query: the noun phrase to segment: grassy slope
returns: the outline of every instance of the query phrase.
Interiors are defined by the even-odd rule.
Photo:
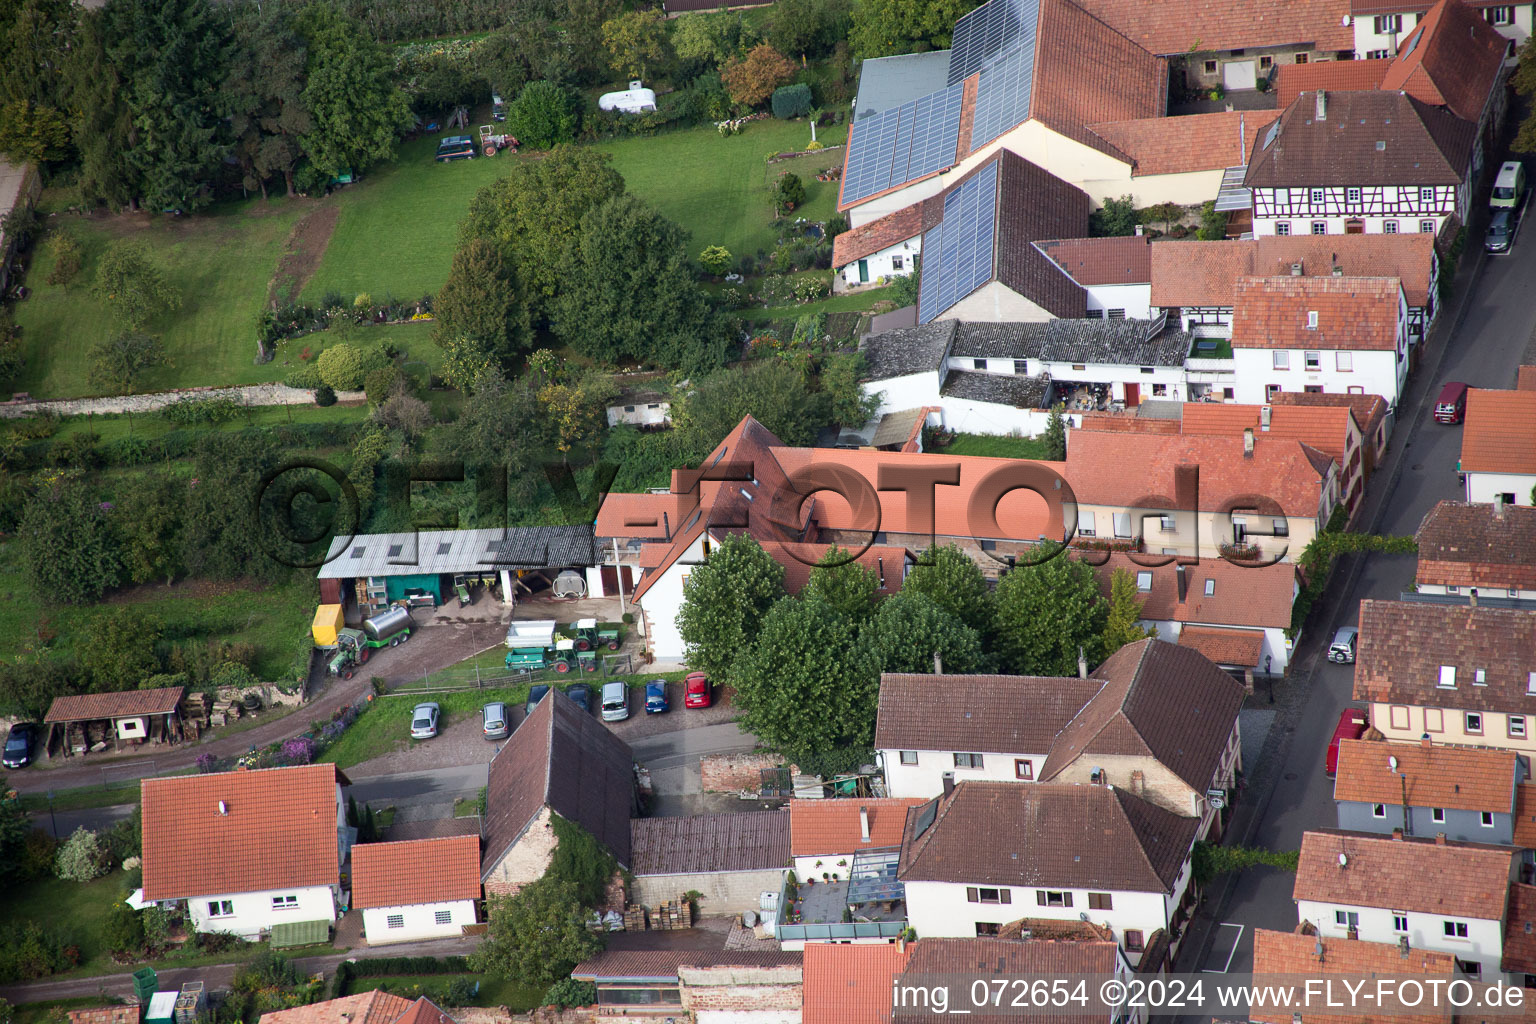
[[[1044,442],[1036,438],[966,434],[958,434],[949,446],[934,450],[940,454],[959,456],[983,456],[1034,459],[1046,459]]]
[[[296,577],[293,582],[260,590],[240,581],[226,584],[183,583],[168,589],[157,586],[137,588],[126,594],[137,614],[156,616],[165,626],[167,634],[217,637],[234,642],[247,641],[256,644],[257,654],[254,670],[262,679],[278,679],[289,668],[297,638],[306,639],[318,597],[314,580]],[[35,628],[40,616],[45,618],[56,636],[49,648],[60,653],[79,652],[85,644],[89,622],[105,606],[39,608],[24,578],[20,547],[14,542],[0,543],[0,649],[19,655],[36,647]]]

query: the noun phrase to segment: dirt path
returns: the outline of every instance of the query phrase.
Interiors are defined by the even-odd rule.
[[[320,263],[338,221],[340,209],[336,204],[324,204],[308,213],[295,224],[286,243],[285,252],[269,285],[268,303],[283,303],[296,301]]]
[[[315,400],[313,391],[274,383],[232,387],[208,387],[114,397],[53,400],[25,400],[0,403],[0,418],[19,418],[50,410],[63,416],[99,413],[150,412],[186,399],[229,398],[242,405],[253,406],[309,405]],[[338,402],[365,401],[366,397],[362,391],[337,391]]]

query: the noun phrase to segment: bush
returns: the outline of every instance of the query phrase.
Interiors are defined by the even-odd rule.
[[[771,98],[771,106],[774,117],[781,119],[790,119],[805,116],[811,108],[812,100],[810,87],[803,82],[778,88],[774,91]]]
[[[82,882],[100,877],[108,872],[110,856],[108,851],[101,843],[95,833],[81,826],[61,846],[55,859],[55,874],[61,879]]]
[[[165,407],[162,411],[162,415],[171,422],[180,425],[213,424],[225,422],[232,419],[239,414],[241,406],[233,398],[224,396],[208,398],[185,398]]]
[[[96,447],[101,435],[93,432],[83,431],[64,438],[54,443],[49,450],[50,460],[63,465],[90,468],[99,464],[100,458]]]
[[[145,935],[140,915],[121,898],[112,904],[103,926],[103,936],[112,952],[116,954],[126,954],[139,951],[143,946]]]
[[[322,383],[315,388],[314,399],[316,406],[321,407],[327,407],[335,405],[337,401],[336,391],[328,384]]]
[[[711,245],[702,250],[699,259],[701,267],[709,274],[713,276],[722,276],[729,270],[732,259],[731,253],[723,247],[718,245]]]
[[[60,231],[54,234],[50,242],[50,247],[54,260],[54,264],[45,282],[50,285],[67,286],[77,277],[83,267],[83,250],[80,244],[71,233]]]
[[[805,189],[802,181],[796,173],[786,172],[780,176],[775,189],[775,199],[776,205],[780,211],[786,213],[792,211],[805,201]]]
[[[391,366],[386,366],[369,371],[365,378],[364,385],[364,392],[369,404],[377,407],[389,398],[394,388],[397,377],[397,370]]]
[[[57,840],[43,830],[34,828],[28,832],[22,848],[19,874],[22,879],[30,880],[46,877],[52,873],[58,846]]]
[[[75,947],[66,947],[57,935],[44,931],[36,922],[28,921],[21,925],[0,933],[0,982],[26,981],[40,978],[77,966],[79,962],[79,950]]]
[[[520,144],[537,149],[546,149],[574,139],[578,119],[574,103],[566,90],[549,81],[534,81],[526,84],[508,107],[506,124],[509,132],[517,138]]]
[[[545,993],[543,1005],[563,1008],[584,1007],[593,1005],[597,1002],[596,985],[591,982],[578,981],[572,978],[564,978],[554,983]]]
[[[368,369],[363,351],[349,344],[343,343],[332,346],[322,352],[316,364],[322,381],[337,391],[360,389],[363,385]]]
[[[306,365],[287,375],[283,382],[288,387],[312,390],[323,384],[318,368],[311,365]]]
[[[130,858],[141,856],[142,848],[142,810],[137,806],[130,816],[116,823],[102,833],[101,839],[106,848],[110,863],[122,863]]]

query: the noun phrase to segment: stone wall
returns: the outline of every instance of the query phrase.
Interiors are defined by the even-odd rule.
[[[538,880],[546,871],[558,842],[551,824],[552,811],[544,806],[524,833],[492,868],[484,886],[487,895],[513,895],[524,886]]]
[[[756,1024],[799,1024],[802,1018],[803,973],[800,965],[766,968],[721,967],[709,968],[682,968],[679,972],[683,1008],[702,1024],[745,1019]]]
[[[760,789],[762,771],[776,768],[783,761],[778,755],[769,753],[708,754],[701,758],[702,789],[706,792],[737,792],[743,790],[756,792]]]
[[[746,910],[759,910],[761,893],[765,891],[778,892],[782,882],[782,868],[763,871],[701,872],[695,874],[635,875],[633,901],[651,908],[663,901],[675,899],[693,889],[703,894],[698,908],[701,915],[718,916],[737,914]]]
[[[562,1009],[551,1007],[539,1007],[527,1014],[513,1014],[505,1007],[465,1007],[461,1008],[444,1008],[457,1024],[593,1024],[595,1017],[595,1007]]]

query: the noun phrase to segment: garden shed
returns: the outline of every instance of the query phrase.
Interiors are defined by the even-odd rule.
[[[633,885],[632,902],[653,906],[692,890],[702,893],[702,906],[711,914],[731,914],[758,909],[761,892],[780,889],[783,871],[790,864],[790,814],[783,810],[637,819],[630,821]]]
[[[183,737],[182,719],[179,710],[185,687],[170,687],[157,689],[65,696],[53,700],[44,720],[48,730],[44,749],[55,750],[55,739],[66,756],[122,748],[124,744],[136,746],[148,742],[160,743],[179,742]]]

